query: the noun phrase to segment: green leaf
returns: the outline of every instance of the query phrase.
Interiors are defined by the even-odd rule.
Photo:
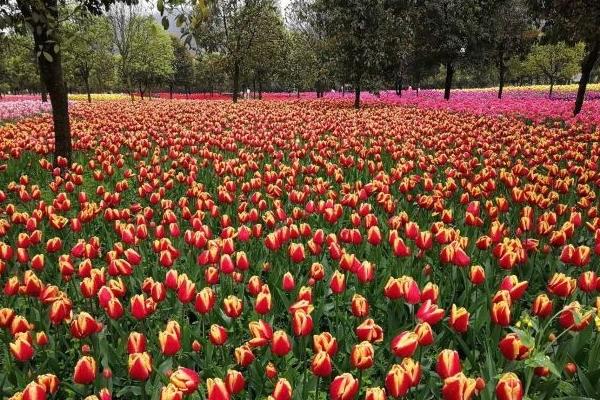
[[[51,63],[53,62],[53,58],[51,54],[47,52],[43,51],[42,50],[42,54],[44,58],[45,58],[47,62]]]
[[[548,356],[541,353],[536,353],[525,361],[525,365],[532,368],[541,367],[549,368],[547,369],[556,376],[560,378],[560,373],[556,366]]]

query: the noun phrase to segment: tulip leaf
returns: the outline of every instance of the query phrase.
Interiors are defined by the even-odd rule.
[[[586,394],[590,396],[594,396],[597,398],[599,397],[598,394],[586,375],[581,368],[577,368],[577,374],[580,382]]]
[[[560,378],[560,373],[556,366],[548,356],[540,352],[538,352],[529,358],[525,360],[525,365],[531,368],[542,367],[548,368],[551,373]]]

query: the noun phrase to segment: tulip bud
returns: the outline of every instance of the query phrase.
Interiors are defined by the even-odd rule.
[[[245,379],[242,373],[238,371],[229,369],[227,372],[225,379],[225,384],[228,392],[234,395],[244,390],[245,384]]]
[[[284,331],[281,330],[274,332],[271,344],[271,349],[272,353],[278,356],[282,357],[286,355],[291,349],[292,345],[287,335]]]
[[[440,377],[444,378],[444,379],[455,375],[461,372],[462,368],[460,362],[460,358],[457,351],[445,349],[438,355],[436,366],[436,371]]]
[[[224,382],[219,378],[214,379],[210,378],[206,382],[207,389],[208,395],[208,400],[230,400],[230,394]]]
[[[95,380],[96,376],[96,360],[92,357],[88,356],[84,356],[77,362],[74,370],[73,381],[76,383],[85,385],[90,384]]]
[[[523,396],[523,389],[522,384],[516,374],[510,372],[502,375],[497,383],[495,391],[497,396],[498,400],[522,400]]]
[[[343,374],[336,376],[331,383],[329,391],[331,400],[350,400],[354,398],[358,391],[358,380],[354,378],[351,374],[347,373],[343,373]]]
[[[152,370],[152,364],[151,359],[149,354],[145,352],[140,353],[134,353],[129,355],[128,362],[128,372],[131,379],[139,381],[146,381],[149,377]]]
[[[272,394],[273,400],[290,400],[292,395],[292,388],[290,383],[284,378],[280,378],[276,384]]]

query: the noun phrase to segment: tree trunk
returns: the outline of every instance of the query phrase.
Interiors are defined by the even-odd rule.
[[[452,80],[454,72],[454,68],[452,64],[452,62],[448,62],[447,64],[446,62],[446,77],[445,82],[444,97],[445,101],[450,99],[450,93],[452,84]]]
[[[52,107],[52,111],[55,141],[54,146],[54,164],[58,166],[58,158],[61,157],[67,159],[67,166],[71,165],[72,148],[68,104],[68,94],[64,79],[60,52],[55,52],[55,45],[58,41],[56,34],[56,30],[50,30],[50,35],[48,26],[43,23],[35,25],[33,30],[34,42],[37,48],[42,48],[42,53],[38,58],[38,63],[42,82],[49,95]],[[55,1],[50,12],[55,19],[58,19],[58,9]],[[45,93],[44,87],[41,93]]]
[[[91,103],[92,99],[91,98],[91,94],[89,82],[89,74],[86,74],[84,79],[86,90],[87,95],[88,103]]]
[[[46,87],[46,86],[44,83],[44,79],[40,71],[39,72],[39,67],[38,65],[38,69],[40,81],[40,87],[41,101],[45,103],[48,101],[48,93]]]
[[[505,73],[504,56],[502,53],[500,56],[498,65],[499,79],[498,99],[502,98],[504,83]]]
[[[256,78],[254,75],[252,84],[253,86],[253,99],[256,99]]]
[[[262,100],[262,81],[263,80],[259,79],[258,84],[258,99],[261,100]]]
[[[172,101],[173,97],[173,86],[171,83],[169,86],[169,97]]]
[[[300,98],[300,91],[298,88],[297,93],[297,98]]]
[[[600,41],[597,41],[592,47],[589,52],[584,59],[582,63],[581,72],[581,77],[579,81],[579,85],[574,110],[574,115],[576,115],[581,111],[583,104],[585,96],[587,85],[589,81],[591,73],[596,62],[600,54]]]
[[[550,81],[549,98],[551,99],[553,94],[554,78],[551,78]]]
[[[234,63],[233,84],[233,102],[237,104],[239,93],[239,80],[240,70],[239,61],[235,59]]]
[[[358,84],[355,84],[355,92],[354,107],[355,109],[359,109],[360,107],[360,91],[361,91],[359,82]]]

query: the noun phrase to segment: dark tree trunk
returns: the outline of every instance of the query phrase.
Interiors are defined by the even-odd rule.
[[[86,90],[87,95],[88,103],[91,103],[92,99],[91,98],[91,92],[89,82],[89,74],[86,74],[84,79]]]
[[[591,73],[596,62],[600,54],[600,41],[597,41],[592,47],[589,52],[584,59],[582,63],[581,72],[581,76],[578,89],[577,96],[574,109],[574,115],[576,115],[581,111],[583,104],[585,96],[587,85],[589,81]]]
[[[256,99],[256,78],[254,75],[252,84],[253,86],[253,99]]]
[[[550,81],[549,98],[552,98],[553,92],[553,87],[555,83],[554,80],[554,78],[551,78]]]
[[[446,62],[446,77],[445,82],[444,97],[445,101],[450,99],[450,94],[452,83],[453,76],[454,72],[454,68],[452,62],[448,62],[447,64]]]
[[[354,107],[355,109],[359,109],[360,107],[360,93],[361,91],[360,84],[356,83],[358,84],[355,84],[355,92]]]
[[[395,87],[396,85],[396,95],[400,97],[402,96],[402,90],[403,82],[402,75],[401,75],[397,77]]]
[[[498,98],[499,99],[503,98],[502,97],[504,84],[505,74],[504,56],[501,52],[498,62],[499,81]]]
[[[40,77],[40,87],[41,101],[45,103],[46,102],[48,101],[48,94],[46,89],[46,85],[44,83],[44,79],[42,76],[41,72],[39,73]],[[38,66],[38,70],[39,72],[39,68]]]
[[[234,63],[233,84],[233,102],[237,104],[239,93],[239,80],[240,70],[239,61],[235,59]]]
[[[171,83],[169,86],[169,97],[172,101],[173,97],[173,86]]]
[[[258,99],[261,100],[262,100],[262,80],[259,79],[258,84]]]
[[[68,104],[68,94],[63,75],[60,52],[55,52],[55,45],[58,41],[56,34],[56,30],[50,30],[48,26],[44,23],[34,25],[33,33],[35,46],[42,49],[42,53],[38,58],[38,63],[40,71],[40,75],[43,85],[42,94],[46,89],[49,95],[52,107],[53,122],[55,135],[54,162],[58,166],[58,157],[66,158],[68,167],[71,163],[72,148]],[[49,0],[46,5],[52,17],[56,20],[58,19],[58,10],[56,0]],[[31,11],[26,4],[19,2],[19,8],[26,17],[30,16]]]

